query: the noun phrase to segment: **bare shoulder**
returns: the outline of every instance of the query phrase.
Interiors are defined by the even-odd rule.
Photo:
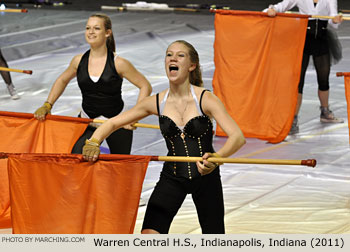
[[[157,102],[157,94],[154,94],[150,96],[143,98],[138,104],[146,109],[150,114],[154,114],[157,115],[158,113],[157,107],[157,103],[160,103],[164,97],[168,90],[169,89],[166,89],[158,93],[159,95],[159,99],[158,102]]]
[[[213,100],[213,101],[218,99],[215,94],[211,91],[205,88],[196,86],[193,86],[195,93],[198,99],[200,99],[201,95],[203,94],[203,95],[202,99],[209,100]],[[204,91],[206,92],[203,92]]]
[[[209,115],[211,117],[215,117],[214,115],[224,109],[223,103],[221,101],[213,92],[208,90],[208,89],[200,87],[195,87],[195,91],[196,95],[198,98],[199,101],[202,94],[201,105],[203,110],[205,114]]]
[[[168,90],[168,88],[160,92],[159,93],[159,99],[160,101],[163,100],[164,97]]]
[[[157,105],[156,94],[152,94],[154,95],[149,96],[145,97],[136,105],[148,111],[149,114],[157,114]]]
[[[119,75],[120,73],[121,77],[125,77],[123,76],[129,73],[133,73],[135,70],[134,66],[131,63],[131,62],[124,58],[120,56],[117,56],[114,61],[115,62],[115,66],[118,73]]]
[[[115,64],[119,66],[120,67],[131,65],[130,61],[118,55],[119,56],[115,57]]]
[[[79,55],[75,55],[72,60],[73,61],[78,61],[78,63],[79,63],[83,55],[84,54],[77,54]]]
[[[71,66],[75,68],[75,69],[79,67],[78,66],[80,62],[83,55],[84,54],[77,54],[79,55],[75,55],[71,61]]]

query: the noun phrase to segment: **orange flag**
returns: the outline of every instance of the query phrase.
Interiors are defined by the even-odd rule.
[[[345,93],[346,97],[347,105],[348,121],[350,117],[350,72],[346,72],[348,73],[342,73],[342,76],[344,76],[345,88]],[[349,130],[349,144],[350,142],[350,124],[348,124]]]
[[[82,155],[74,154],[59,155],[39,154],[23,154],[10,156],[8,160],[12,215],[13,233],[18,234],[101,234],[133,234],[142,186],[150,156],[113,155],[100,155],[99,161],[94,163],[82,161]]]
[[[302,57],[308,20],[306,15],[280,14],[274,18],[267,17],[266,13],[247,11],[237,11],[217,10],[215,17],[215,32],[214,53],[215,71],[213,81],[213,91],[222,101],[230,114],[238,124],[246,137],[254,137],[274,143],[282,142],[288,134],[293,120],[297,100],[298,84],[300,76]],[[225,135],[219,126],[216,133],[219,137]]]
[[[25,113],[20,113],[0,111],[0,152],[17,153],[70,153],[74,144],[87,127],[89,120],[84,119],[60,116],[55,116],[49,115],[45,121],[41,122],[33,118],[33,114]],[[7,159],[0,159],[0,228],[11,228],[9,188],[7,166]]]

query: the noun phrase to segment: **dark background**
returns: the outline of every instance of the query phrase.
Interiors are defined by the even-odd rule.
[[[21,1],[11,0],[0,1],[0,2],[5,3],[9,7],[37,8],[48,8],[76,10],[100,10],[101,5],[116,6],[120,6],[124,3],[134,3],[137,1],[127,0],[123,1],[119,0],[70,0],[66,1],[54,0]],[[250,10],[257,11],[261,10],[265,8],[270,4],[281,2],[278,0],[221,0],[216,1],[204,0],[177,0],[173,1],[167,0],[151,0],[145,2],[154,3],[167,3],[171,7],[182,7],[188,4],[197,4],[203,7],[208,6],[215,5],[219,7],[224,6],[230,7],[230,9],[243,10]],[[350,9],[350,0],[338,0],[338,8],[348,10]],[[63,5],[53,6],[53,3],[63,3]],[[16,4],[21,4],[21,6],[16,6]],[[206,12],[203,8],[201,12]]]

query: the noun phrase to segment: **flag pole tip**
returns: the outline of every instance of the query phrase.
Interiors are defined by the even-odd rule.
[[[340,77],[344,75],[343,72],[337,72],[336,75],[338,77]]]
[[[301,165],[309,166],[314,167],[316,166],[317,162],[315,159],[309,159],[307,160],[303,160],[301,161]]]

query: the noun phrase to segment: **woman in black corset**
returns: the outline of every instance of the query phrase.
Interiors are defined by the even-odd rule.
[[[198,54],[191,44],[180,40],[172,43],[167,49],[165,59],[165,68],[169,81],[169,88],[155,95],[146,98],[131,109],[107,121],[98,128],[87,142],[83,149],[83,157],[89,161],[95,161],[99,154],[99,146],[102,140],[123,125],[143,118],[151,114],[158,115],[160,128],[168,149],[168,156],[198,156],[203,157],[203,162],[192,163],[174,162],[165,162],[158,182],[149,200],[141,233],[168,233],[172,221],[184,200],[187,194],[191,194],[197,210],[199,220],[203,233],[225,233],[223,195],[220,175],[219,164],[208,162],[207,158],[211,156],[222,157],[227,157],[233,154],[245,143],[245,139],[239,127],[229,115],[220,100],[213,94],[203,88]],[[222,148],[215,152],[212,145],[213,133],[212,119],[216,120],[228,137]]]
[[[82,93],[82,110],[79,116],[84,118],[101,119],[106,120],[119,114],[123,109],[124,104],[121,92],[123,77],[140,89],[137,102],[150,95],[152,89],[150,84],[146,78],[139,72],[135,68],[129,61],[119,56],[115,52],[115,43],[112,30],[112,26],[110,18],[104,14],[93,14],[88,20],[86,25],[85,38],[90,47],[87,52],[75,56],[68,67],[58,78],[55,82],[44,105],[35,111],[34,116],[39,120],[45,120],[45,116],[50,113],[53,105],[63,92],[66,87],[71,80],[76,77]],[[110,135],[106,140],[111,154],[130,154],[134,127],[129,124]],[[99,125],[95,123],[91,123],[86,130],[73,147],[72,153],[82,153],[82,148],[86,139],[90,138],[93,133]]]

